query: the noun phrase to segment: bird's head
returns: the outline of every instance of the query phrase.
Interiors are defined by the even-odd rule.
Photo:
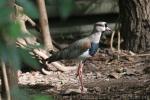
[[[108,27],[106,22],[97,22],[96,24],[95,22],[94,29],[94,30],[100,32],[110,31],[112,30]]]

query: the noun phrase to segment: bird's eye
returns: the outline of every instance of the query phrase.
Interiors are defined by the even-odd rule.
[[[106,23],[105,26],[106,27],[108,27]]]

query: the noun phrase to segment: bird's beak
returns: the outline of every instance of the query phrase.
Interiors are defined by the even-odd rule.
[[[108,27],[106,27],[106,31],[113,31]]]

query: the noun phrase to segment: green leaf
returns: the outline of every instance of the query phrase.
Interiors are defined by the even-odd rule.
[[[7,55],[8,53],[7,58],[8,56],[8,60],[12,68],[13,67],[15,69],[19,69],[21,64],[20,61],[20,57],[18,51],[18,49],[14,46],[16,45],[12,45],[12,46],[7,48],[8,50]]]
[[[12,95],[13,93],[13,100],[32,100],[30,97],[30,96],[26,91],[21,89],[16,86],[17,87],[13,87],[11,90]]]
[[[8,48],[7,50],[5,45],[1,40],[0,45],[0,54],[1,60],[2,58],[5,62],[7,59],[7,58],[8,54],[7,56]]]
[[[35,8],[37,7],[33,4],[34,3],[29,0],[16,0],[16,3],[23,7],[26,14],[31,17],[34,18],[38,18],[39,17],[37,8]]]
[[[31,98],[34,98],[31,100],[55,100],[51,97],[53,96],[44,95],[38,94],[39,95],[35,95]]]
[[[20,63],[20,56],[19,56],[17,48],[16,49],[15,45],[8,46],[4,44],[0,43],[0,54],[1,60],[2,58],[5,62],[9,62],[9,63],[11,66],[12,67],[15,69],[19,69],[21,64]]]
[[[11,20],[10,19],[10,14],[12,10],[10,10],[10,9],[5,7],[1,7],[0,10],[0,26],[2,26],[6,27],[6,23],[7,25],[10,24]]]
[[[39,68],[39,64],[37,60],[33,58],[32,57],[29,53],[29,51],[21,48],[19,48],[19,53],[21,57],[21,59],[24,63],[28,64],[35,69]]]
[[[8,0],[0,0],[0,7],[4,5],[7,1]]]
[[[19,38],[17,37],[21,36],[21,32],[19,23],[12,23],[12,25],[10,26],[8,34],[13,38]]]

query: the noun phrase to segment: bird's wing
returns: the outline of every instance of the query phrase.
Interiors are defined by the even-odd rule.
[[[68,47],[63,49],[63,50],[57,52],[48,58],[47,60],[49,63],[55,61],[66,59],[73,59],[78,57],[84,52],[90,48],[91,48],[91,42],[88,38],[84,38],[84,39],[79,40],[75,42]]]

